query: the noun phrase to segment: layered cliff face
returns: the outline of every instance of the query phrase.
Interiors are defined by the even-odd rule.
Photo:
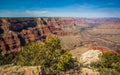
[[[60,21],[62,20],[59,18],[10,18],[6,19],[8,18],[2,18],[4,19],[0,19],[0,52],[2,52],[4,54],[18,51],[22,50],[23,46],[28,43],[34,41],[39,41],[39,40],[43,41],[48,37],[52,35],[67,35],[68,33],[63,31],[61,28],[62,26],[63,28],[65,24],[66,24],[64,20]]]
[[[6,19],[1,19],[0,22],[0,34],[4,34],[3,33],[5,34],[9,32],[9,28],[10,24],[9,21],[8,23]]]
[[[109,48],[113,50],[120,50],[120,43],[119,39],[120,35],[120,19],[96,19],[78,18],[1,18],[0,21],[0,52],[4,53],[2,54],[14,52],[22,50],[24,45],[28,43],[33,41],[37,42],[39,41],[43,41],[47,38],[54,35],[55,36],[60,36],[60,37],[63,42],[62,42],[66,49],[67,48],[72,49],[77,46],[104,46]],[[70,36],[65,36],[68,35]]]

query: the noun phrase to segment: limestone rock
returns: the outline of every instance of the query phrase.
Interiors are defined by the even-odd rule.
[[[90,50],[82,54],[79,61],[82,63],[84,64],[82,65],[86,65],[92,63],[90,62],[95,62],[99,60],[99,59],[98,55],[102,53],[100,50]]]

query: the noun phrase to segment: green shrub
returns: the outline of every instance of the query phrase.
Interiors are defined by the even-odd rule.
[[[39,55],[38,57],[40,47],[38,46],[34,43],[31,43],[27,45],[24,47],[24,50],[18,53],[17,60],[16,59],[17,63],[16,61],[17,65],[22,65],[25,66],[23,65],[28,66],[35,66],[40,64],[39,60],[40,62]]]
[[[100,57],[101,61],[101,65],[106,68],[115,69],[119,72],[120,72],[120,54],[113,53],[109,52],[105,53],[103,53]]]
[[[11,64],[13,60],[13,54],[9,54],[5,55],[0,54],[0,65],[2,65]]]
[[[61,57],[57,65],[58,69],[63,70],[68,70],[72,68],[74,68],[74,63],[73,62],[77,61],[71,57],[73,56],[69,55],[71,54],[65,53],[61,56]]]
[[[109,52],[105,52],[107,53],[104,53],[99,56],[100,59],[101,60],[95,63],[92,63],[91,66],[92,66],[99,69],[100,73],[103,73],[100,75],[109,75],[105,73],[111,73],[111,75],[115,75],[113,74],[118,73],[120,74],[120,54]]]
[[[3,65],[5,60],[4,61],[4,57],[1,53],[0,56],[0,65]]]
[[[68,53],[68,50],[64,50],[62,49],[60,39],[57,38],[57,37],[53,37],[48,39],[43,43],[37,44],[37,45],[34,43],[29,44],[24,47],[24,50],[19,53],[17,57],[16,63],[17,65],[34,66],[34,65],[36,66],[40,65],[42,68],[42,72],[45,72],[47,74],[53,74],[51,75],[58,73],[60,71],[65,71],[70,69],[74,67],[74,61],[75,63],[76,59],[72,58],[71,54]]]

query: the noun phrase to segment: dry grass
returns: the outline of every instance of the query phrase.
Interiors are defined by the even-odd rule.
[[[84,46],[81,47],[77,47],[69,52],[72,54],[74,57],[77,57],[78,60],[80,58],[81,54],[82,54],[90,49]],[[79,60],[78,61],[79,61]]]
[[[63,48],[70,49],[74,49],[74,47],[80,45],[80,43],[82,39],[80,35],[70,35],[66,36],[62,36],[60,37],[62,44]]]
[[[19,66],[7,65],[3,65],[5,66],[0,66],[0,75],[39,75],[40,69],[40,67],[38,66]]]

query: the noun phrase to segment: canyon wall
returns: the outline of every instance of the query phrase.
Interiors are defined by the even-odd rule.
[[[63,20],[65,19],[57,18],[1,18],[0,21],[0,52],[2,52],[4,54],[8,53],[15,52],[22,50],[24,45],[30,42],[35,41],[43,41],[48,37],[54,35],[60,36],[70,34],[66,32],[61,29],[61,27],[65,27],[66,25],[71,26],[69,25],[73,25],[74,21],[73,20],[75,19],[70,18]]]
[[[80,46],[104,46],[109,48],[113,50],[120,50],[120,38],[119,40],[120,34],[120,19],[118,18],[109,18],[103,19],[105,18],[99,19],[100,18],[96,19],[92,18],[91,19],[83,18],[59,18],[52,17],[48,18],[0,18],[0,52],[2,52],[4,54],[8,53],[17,52],[23,49],[23,45],[24,46],[29,43],[34,41],[35,42],[43,41],[47,38],[54,35],[55,36],[60,36],[63,41],[64,45],[65,43],[68,49],[69,48],[71,49],[72,45],[73,47]]]

